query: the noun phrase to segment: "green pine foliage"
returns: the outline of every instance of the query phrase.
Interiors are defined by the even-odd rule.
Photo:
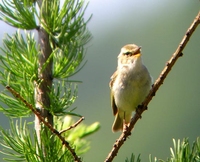
[[[141,162],[141,159],[139,154],[136,160],[136,157],[132,152],[131,157],[130,159],[126,158],[125,162]]]
[[[54,117],[54,127],[59,131],[68,128],[76,122],[71,118],[71,114],[79,117],[82,116],[73,110],[77,109],[72,106],[77,97],[78,90],[77,83],[81,81],[70,80],[70,77],[79,72],[84,65],[85,46],[92,37],[86,26],[90,18],[85,21],[83,16],[87,7],[82,0],[66,0],[61,4],[61,0],[45,0],[41,1],[19,0],[2,0],[0,3],[0,20],[18,29],[16,33],[11,36],[7,34],[3,41],[3,46],[0,50],[0,84],[5,87],[7,84],[11,87],[23,98],[34,107],[35,103],[35,98],[34,94],[35,84],[42,82],[38,76],[38,57],[40,53],[40,48],[37,42],[37,29],[42,28],[48,33],[52,52],[49,58],[43,66],[44,69],[51,59],[53,59],[53,66],[52,70],[53,76],[53,84],[49,94],[51,104],[48,110]],[[6,130],[0,127],[0,145],[4,148],[1,152],[5,155],[4,161],[44,161],[48,162],[61,161],[59,162],[73,161],[73,157],[67,148],[63,146],[62,142],[55,134],[43,136],[50,131],[44,132],[41,129],[41,141],[45,141],[43,145],[39,144],[35,131],[33,127],[34,123],[27,123],[24,117],[30,117],[31,113],[30,109],[19,99],[13,97],[5,88],[0,94],[0,112],[4,113],[10,120],[10,129]],[[94,123],[88,126],[81,123],[75,128],[62,134],[79,156],[88,151],[90,144],[84,137],[92,134],[99,129],[99,123]],[[44,154],[43,147],[45,147],[45,156]],[[21,118],[18,120],[13,118]]]
[[[36,137],[35,132],[32,128],[32,122],[28,123],[20,118],[21,119],[16,121],[12,120],[10,122],[10,130],[5,130],[2,128],[0,128],[1,132],[0,140],[0,144],[3,148],[1,152],[5,156],[4,160],[9,161],[38,161],[51,162],[57,161],[62,162],[71,161],[73,158],[71,154],[67,149],[67,148],[63,146],[61,141],[55,136],[51,136],[51,139],[47,139],[48,136],[42,136],[42,141],[46,141],[45,143],[46,147],[45,158],[43,155],[43,151],[41,146],[38,142]],[[71,145],[75,147],[75,150],[78,155],[82,155],[88,151],[90,147],[90,142],[83,138],[95,132],[99,127],[99,123],[96,122],[89,126],[87,126],[84,124],[80,124],[79,126],[64,133],[63,134],[67,141],[71,143]],[[74,120],[69,115],[64,118],[60,117],[56,119],[56,129],[61,130],[67,128],[73,124],[74,124]]]
[[[188,138],[184,138],[181,143],[180,139],[179,138],[176,142],[174,138],[173,141],[173,148],[170,148],[171,153],[171,157],[166,160],[158,159],[156,156],[153,161],[151,154],[149,157],[149,162],[200,162],[200,137],[198,137],[196,141],[193,142],[192,146],[191,146],[189,141]],[[125,162],[140,162],[142,161],[139,154],[136,160],[136,158],[134,154],[132,154],[130,158],[131,159],[126,158]]]

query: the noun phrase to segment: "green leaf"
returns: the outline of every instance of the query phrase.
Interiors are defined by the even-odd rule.
[[[187,162],[200,162],[200,137],[197,137],[197,140],[193,142],[192,148],[190,145],[188,138],[184,138],[181,143],[180,139],[177,140],[173,139],[173,148],[170,148],[171,156],[169,159],[168,157],[166,161],[161,159],[157,160],[157,158],[155,158],[154,162]],[[150,155],[149,161],[151,162],[153,161]]]
[[[132,152],[131,157],[130,159],[126,158],[125,162],[141,162],[140,155],[140,153],[137,158],[137,160],[134,154]]]
[[[79,117],[82,116],[73,112],[74,109],[70,109],[70,108],[75,101],[77,97],[77,89],[78,89],[76,84],[69,83],[65,81],[55,81],[53,85],[51,93],[50,92],[49,96],[51,100],[51,104],[49,109],[48,110],[53,114],[57,116],[60,116],[66,114],[70,115],[79,116]]]
[[[34,35],[29,33],[25,33],[26,39],[19,31],[12,36],[7,36],[4,40],[4,48],[1,48],[4,54],[0,56],[0,62],[1,62],[0,66],[2,70],[0,72],[0,83],[4,86],[9,85],[17,92],[28,102],[34,106],[34,87],[33,82],[37,77],[37,55],[36,42],[34,38]],[[30,115],[30,110],[25,106],[23,102],[17,99],[13,99],[13,96],[5,91],[0,94],[0,111],[9,116],[15,117],[26,116]]]
[[[90,41],[91,35],[87,29],[86,26],[91,17],[86,21],[83,18],[87,4],[84,8],[84,1],[73,1],[65,0],[61,7],[59,0],[53,0],[50,2],[45,0],[40,8],[41,11],[40,20],[41,27],[45,29],[50,36],[51,44],[52,49],[54,66],[53,73],[53,77],[60,79],[64,79],[69,77],[75,74],[83,67],[84,63],[81,64],[84,58],[85,52],[84,45]],[[51,12],[52,8],[55,8],[54,12]],[[45,14],[42,12],[45,11]]]
[[[74,128],[71,129],[62,134],[65,138],[68,141],[74,145],[76,149],[77,154],[80,155],[86,152],[90,149],[89,141],[88,141],[83,137],[86,137],[86,133],[88,135],[90,135],[98,131],[100,127],[100,124],[97,122],[90,125],[89,126],[82,123],[81,123]],[[68,115],[67,114],[64,118],[62,117],[56,118],[56,127],[58,130],[62,130],[68,128],[75,123],[72,117]]]
[[[0,4],[0,20],[2,20],[8,24],[14,27],[24,29],[31,30],[29,29],[34,29],[37,27],[35,17],[35,12],[36,14],[34,3],[28,2],[28,0],[2,0]]]
[[[4,53],[6,55],[1,56],[0,60],[2,63],[2,65],[0,65],[3,69],[9,69],[6,71],[8,71],[12,74],[14,74],[20,77],[21,78],[23,78],[24,72],[26,72],[26,75],[30,77],[28,78],[31,78],[37,74],[37,60],[38,62],[37,56],[38,54],[36,42],[34,38],[34,34],[29,33],[25,32],[26,38],[26,40],[22,34],[21,35],[19,30],[17,33],[12,36],[12,37],[7,35],[7,37],[3,40],[4,46],[4,48],[0,48]]]
[[[42,141],[46,141],[45,144],[45,158],[43,155],[43,146],[41,146],[38,142],[35,131],[33,129],[32,131],[33,127],[32,125],[28,125],[26,121],[22,121],[22,119],[19,119],[21,120],[15,122],[12,120],[10,120],[10,125],[11,129],[7,131],[0,127],[0,144],[3,148],[0,152],[0,153],[4,154],[4,160],[9,161],[29,161],[33,162],[40,161],[46,162],[55,161],[64,162],[69,161],[73,161],[73,157],[70,153],[67,148],[63,147],[61,141],[57,137],[53,135],[51,140],[46,138],[50,136],[46,136],[42,130],[41,133],[41,139]]]

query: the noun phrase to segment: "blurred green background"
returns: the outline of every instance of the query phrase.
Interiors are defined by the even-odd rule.
[[[114,119],[110,105],[110,92],[108,84],[111,76],[116,69],[117,65],[117,57],[122,46],[129,43],[133,43],[142,46],[143,60],[155,81],[182,39],[186,31],[199,11],[200,7],[200,0],[161,0],[91,0],[85,14],[86,19],[92,14],[94,15],[88,25],[88,27],[94,37],[87,46],[88,50],[86,56],[87,64],[73,79],[84,81],[79,86],[78,98],[74,105],[77,106],[76,112],[85,116],[85,123],[90,124],[96,121],[101,122],[101,129],[94,135],[87,138],[91,141],[91,149],[84,157],[84,161],[89,162],[100,162],[104,161],[112,147],[115,140],[119,137],[120,133],[112,133],[111,128]],[[148,110],[142,115],[142,119],[138,121],[131,136],[122,147],[114,161],[119,162],[124,161],[126,157],[130,157],[132,152],[136,155],[141,154],[142,161],[148,161],[149,154],[165,160],[170,156],[170,149],[173,145],[172,138],[181,139],[188,136],[191,143],[200,135],[200,76],[199,72],[200,50],[200,26],[194,33],[183,53],[184,54],[175,65],[156,95],[148,106]],[[0,22],[1,26],[0,37],[3,38],[4,33],[12,34],[16,30],[1,22]],[[8,128],[6,117],[0,113],[0,124]],[[2,38],[0,43],[2,44]]]

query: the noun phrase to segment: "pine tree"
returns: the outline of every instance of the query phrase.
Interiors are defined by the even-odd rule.
[[[81,81],[70,80],[70,77],[80,71],[84,64],[85,46],[92,37],[86,26],[89,19],[84,21],[84,15],[87,5],[84,5],[84,1],[74,0],[65,0],[61,6],[60,0],[39,0],[35,1],[25,0],[3,0],[0,4],[0,19],[10,25],[19,29],[13,36],[7,35],[3,42],[3,48],[1,48],[1,55],[0,59],[1,63],[0,82],[6,88],[0,95],[0,100],[1,104],[0,109],[10,120],[10,130],[5,130],[1,127],[1,144],[4,148],[5,160],[34,161],[81,161],[80,155],[88,150],[89,146],[88,141],[82,138],[91,134],[99,129],[99,124],[95,123],[90,126],[86,126],[82,124],[78,125],[83,118],[80,118],[79,122],[75,124],[70,115],[81,116],[73,111],[72,105],[77,97],[77,83]],[[25,119],[35,113],[35,118],[34,122],[27,123]],[[35,125],[35,130],[32,126]]]

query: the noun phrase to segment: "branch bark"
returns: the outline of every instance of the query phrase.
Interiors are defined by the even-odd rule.
[[[65,133],[67,131],[72,130],[70,129],[74,128],[81,123],[84,119],[84,117],[81,117],[78,121],[69,127],[59,132],[59,134]]]
[[[42,28],[41,27],[38,31],[39,41],[38,41],[40,48],[39,60],[38,75],[38,80],[40,81],[35,82],[35,93],[36,107],[37,109],[40,113],[42,117],[44,117],[53,127],[53,118],[52,114],[50,114],[46,108],[49,108],[50,106],[50,102],[49,93],[51,89],[52,85],[52,59],[48,60],[52,51],[50,46],[49,43],[48,35],[44,29]],[[39,140],[40,138],[40,132],[41,128],[40,121],[36,115],[35,118],[35,127],[37,134]],[[44,69],[44,64],[46,64],[45,67]]]
[[[36,108],[42,117],[53,127],[53,116],[50,112],[49,114],[48,108],[50,107],[50,99],[49,94],[51,90],[52,86],[53,77],[52,76],[52,71],[53,61],[51,57],[50,59],[50,56],[52,52],[51,45],[50,47],[49,35],[42,27],[38,27],[37,29],[38,33],[38,44],[39,48],[38,63],[38,79],[35,83],[35,104]],[[39,119],[37,115],[35,115],[35,128],[39,144],[43,145],[40,136],[41,136],[40,131],[41,133],[41,122],[40,117]],[[40,10],[41,20],[39,21],[44,21],[45,23],[44,17],[47,16],[47,12],[43,6],[45,2],[41,1],[43,0],[37,0]],[[45,148],[43,148],[44,154],[45,156]]]
[[[115,142],[111,151],[107,157],[105,161],[106,162],[111,162],[117,154],[119,150],[124,143],[126,141],[127,137],[131,135],[131,132],[135,125],[139,118],[140,119],[141,118],[141,114],[146,110],[147,110],[147,106],[152,99],[155,95],[160,86],[162,85],[166,77],[171,70],[174,65],[179,57],[183,55],[182,51],[184,49],[193,33],[197,27],[200,23],[200,11],[195,18],[193,22],[186,32],[186,33],[178,46],[176,50],[162,71],[160,75],[153,85],[151,90],[150,90],[149,94],[146,98],[142,104],[143,105],[138,106],[138,108],[135,115],[133,116],[129,125],[126,129]]]

